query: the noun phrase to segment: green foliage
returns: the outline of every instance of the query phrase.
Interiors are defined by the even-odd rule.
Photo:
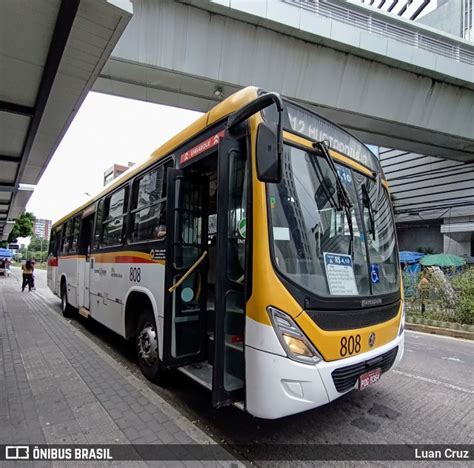
[[[410,293],[406,295],[406,300],[407,312],[413,316],[417,316],[440,321],[455,322],[470,325],[474,324],[474,269],[472,268],[460,272],[453,269],[444,269],[445,277],[430,273],[428,276],[429,280],[428,296],[422,299],[421,290],[417,287],[422,275],[414,278],[404,274],[404,281],[405,291]],[[422,314],[422,303],[425,307],[425,311]]]
[[[28,212],[23,212],[20,216],[16,221],[14,226],[8,238],[8,243],[13,243],[17,242],[18,237],[30,237],[33,233],[33,223],[36,219],[33,214]]]
[[[34,236],[33,236],[28,247],[20,249],[21,258],[24,260],[28,259],[38,261],[46,261],[48,254],[48,249],[49,243],[44,239]]]
[[[468,324],[474,324],[474,268],[471,268],[453,277],[452,282],[454,288],[456,292],[456,306],[455,311],[457,322]]]
[[[49,243],[43,238],[33,236],[28,247],[28,250],[34,251],[47,250],[48,248]]]

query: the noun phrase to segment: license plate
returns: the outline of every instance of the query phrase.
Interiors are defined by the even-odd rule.
[[[374,383],[375,383],[380,380],[381,374],[381,369],[377,368],[361,375],[360,374],[359,381],[359,389],[362,390]]]

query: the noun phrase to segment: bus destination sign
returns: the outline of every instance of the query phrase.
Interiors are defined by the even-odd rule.
[[[286,107],[288,114],[290,124],[292,130],[304,135],[315,141],[320,141],[325,140],[329,142],[329,147],[353,159],[374,171],[379,172],[380,170],[378,161],[375,156],[365,145],[355,138],[330,122],[298,106],[292,105],[292,103],[286,102]]]
[[[212,136],[201,142],[197,145],[188,150],[184,153],[180,155],[180,163],[181,165],[187,162],[206,151],[209,149],[214,147],[218,145],[220,140],[224,137],[224,130],[221,130],[216,134]]]

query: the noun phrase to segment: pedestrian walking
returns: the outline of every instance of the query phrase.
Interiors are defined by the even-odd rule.
[[[428,272],[424,271],[420,280],[418,284],[418,290],[420,295],[421,303],[421,314],[424,315],[426,311],[426,304],[425,304],[429,297],[429,289],[430,287],[429,276]]]
[[[34,271],[36,263],[37,262],[33,259],[31,262],[33,270],[33,273],[31,277],[31,290],[36,290],[35,285],[35,278]]]
[[[23,277],[22,288],[22,292],[24,291],[26,286],[28,285],[28,288],[30,292],[32,288],[32,281],[34,270],[34,268],[30,260],[27,260],[25,264],[21,266],[23,274],[22,277]]]

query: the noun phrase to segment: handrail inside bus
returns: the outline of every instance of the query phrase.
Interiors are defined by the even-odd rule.
[[[187,271],[175,284],[167,290],[171,293],[181,285],[191,273],[195,270],[208,254],[207,250],[203,252],[203,253]]]

